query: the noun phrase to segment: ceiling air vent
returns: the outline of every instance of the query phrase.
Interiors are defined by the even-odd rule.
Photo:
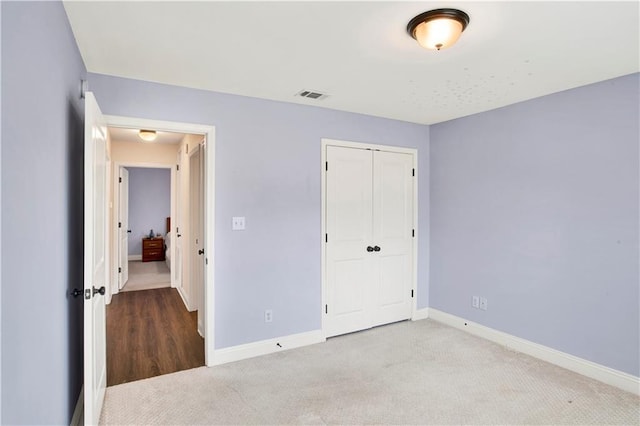
[[[329,96],[327,95],[319,92],[306,90],[304,90],[297,93],[296,96],[299,96],[307,98],[316,100],[320,100],[324,99]]]

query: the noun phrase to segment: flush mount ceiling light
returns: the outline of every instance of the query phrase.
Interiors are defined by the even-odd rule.
[[[465,12],[455,9],[436,9],[421,14],[413,18],[407,25],[407,31],[423,48],[439,50],[449,47],[456,42],[469,23],[469,17]]]
[[[147,130],[141,129],[138,134],[141,139],[145,141],[153,141],[157,138],[157,134],[155,130]]]

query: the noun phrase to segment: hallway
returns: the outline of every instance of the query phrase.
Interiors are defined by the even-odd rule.
[[[128,279],[121,292],[145,290],[160,288],[166,288],[171,286],[171,272],[164,261],[142,262],[138,260],[133,261],[129,259],[128,264]]]
[[[204,366],[204,339],[197,333],[197,312],[188,312],[177,290],[172,288],[161,288],[150,290],[123,292],[115,295],[106,310],[107,354],[107,385],[111,386],[202,366]]]

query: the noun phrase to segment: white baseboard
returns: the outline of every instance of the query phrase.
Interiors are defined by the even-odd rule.
[[[79,395],[74,411],[70,424],[70,426],[80,426],[84,424],[84,385],[80,391]]]
[[[425,319],[429,317],[429,308],[423,308],[421,309],[416,309],[413,316],[412,316],[411,320],[414,321]]]
[[[128,258],[129,261],[135,261],[142,260],[142,255],[140,254],[136,255],[129,255]]]
[[[315,331],[297,334],[240,345],[221,349],[215,350],[213,354],[213,361],[210,365],[218,365],[282,351],[301,347],[323,342],[326,340],[322,335],[322,330]]]
[[[554,349],[487,327],[435,309],[429,308],[428,317],[436,321],[470,333],[517,351],[534,357],[607,384],[640,396],[640,378]]]
[[[187,311],[192,312],[193,312],[192,308],[191,310],[187,299],[187,295],[185,294],[184,289],[180,286],[181,287],[176,287],[176,288],[178,291],[187,310]]]

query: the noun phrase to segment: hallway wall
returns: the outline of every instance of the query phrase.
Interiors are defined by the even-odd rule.
[[[129,256],[135,255],[142,256],[142,239],[148,236],[152,229],[155,235],[165,236],[166,232],[166,218],[171,216],[171,170],[166,168],[127,167],[129,174],[129,228],[131,232],[129,236]]]

